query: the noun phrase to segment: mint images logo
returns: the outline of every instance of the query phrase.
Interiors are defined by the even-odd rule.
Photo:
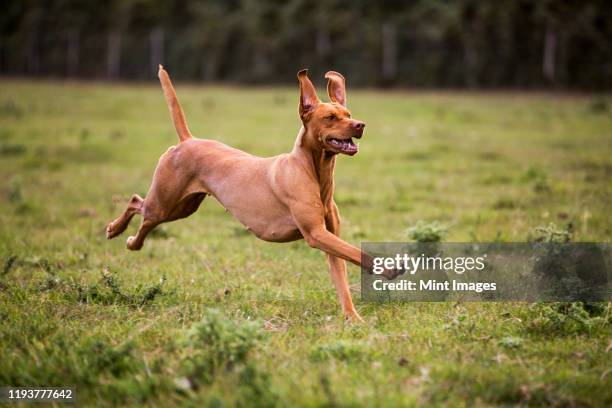
[[[363,301],[457,301],[606,301],[612,299],[610,284],[612,280],[610,265],[612,265],[612,245],[605,243],[363,243],[362,248],[363,252],[372,256],[373,266],[371,270],[362,269],[361,291]],[[389,281],[385,272],[390,270],[401,271],[400,275]]]

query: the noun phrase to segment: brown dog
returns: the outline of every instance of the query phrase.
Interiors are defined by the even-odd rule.
[[[149,191],[145,199],[135,194],[122,215],[108,225],[106,230],[107,238],[111,239],[124,232],[134,214],[142,214],[143,220],[136,236],[127,238],[127,249],[140,250],[147,234],[159,224],[186,217],[195,212],[206,195],[212,195],[251,232],[260,239],[273,242],[287,242],[304,238],[311,247],[324,251],[327,255],[332,277],[345,317],[350,320],[361,320],[353,305],[348,284],[345,260],[360,266],[362,262],[361,250],[340,239],[340,221],[338,209],[333,199],[334,187],[333,175],[337,154],[341,153],[351,156],[359,151],[352,138],[362,138],[365,123],[352,118],[346,107],[345,79],[341,74],[331,71],[325,75],[328,81],[327,90],[331,103],[321,103],[305,69],[298,73],[300,88],[299,115],[303,125],[291,152],[268,158],[257,157],[215,141],[193,138],[187,126],[184,115],[168,75],[160,64],[159,77],[180,142],[161,156]],[[372,259],[365,255],[364,261],[370,268]]]

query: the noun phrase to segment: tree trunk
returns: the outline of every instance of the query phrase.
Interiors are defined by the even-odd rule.
[[[80,34],[77,29],[73,29],[68,32],[67,44],[66,65],[66,73],[68,77],[74,77],[78,75],[79,63]]]
[[[202,62],[202,76],[205,81],[210,82],[217,80],[218,63],[217,65],[218,57],[218,51],[214,48],[211,47],[210,51],[204,54]]]
[[[471,40],[464,41],[464,59],[465,75],[464,77],[465,85],[470,88],[476,88],[478,85],[477,73],[476,73],[478,65],[478,53],[475,46]]]
[[[386,84],[391,84],[396,80],[398,69],[397,37],[397,30],[395,25],[390,22],[384,22],[381,27],[382,35],[382,62],[381,71],[383,82]]]
[[[150,32],[151,69],[154,77],[157,75],[158,65],[163,63],[164,55],[164,31],[162,27],[157,27]]]
[[[479,86],[479,76],[478,74],[480,62],[479,47],[482,35],[482,22],[477,9],[474,4],[466,3],[463,10],[462,23],[463,27],[462,31],[464,84],[469,88],[475,88]]]
[[[266,51],[260,47],[256,47],[254,55],[253,70],[253,74],[252,78],[258,81],[264,80],[269,78],[271,70],[270,61]]]
[[[29,74],[38,75],[40,66],[40,54],[38,44],[38,36],[35,32],[30,35],[27,48],[27,70]]]
[[[4,43],[2,37],[0,37],[0,72],[4,72],[8,70],[6,66],[5,68],[4,48]]]
[[[316,35],[315,49],[317,56],[320,60],[324,60],[331,52],[331,40],[328,31],[324,29],[318,29]]]
[[[120,72],[121,46],[121,33],[117,30],[109,32],[108,37],[107,62],[107,77],[110,79],[118,79]]]
[[[555,66],[556,54],[557,38],[556,33],[549,23],[547,27],[544,40],[544,46],[542,71],[544,77],[549,83],[553,84],[555,81]]]

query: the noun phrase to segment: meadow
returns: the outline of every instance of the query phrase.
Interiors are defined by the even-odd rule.
[[[75,386],[79,406],[370,406],[480,406],[503,405],[608,406],[612,403],[612,307],[608,304],[450,303],[367,303],[359,300],[359,268],[348,266],[354,299],[366,323],[349,326],[343,321],[323,254],[302,242],[271,244],[255,239],[213,199],[207,198],[195,216],[157,228],[139,253],[125,250],[125,238],[133,233],[141,220],[137,217],[123,236],[108,242],[103,228],[122,211],[132,193],[146,194],[157,158],[177,141],[162,94],[157,84],[2,81],[0,90],[0,386]],[[407,230],[421,222],[444,226],[445,242],[492,241],[524,242],[546,231],[564,233],[576,241],[611,241],[610,205],[612,198],[612,102],[609,96],[503,92],[471,93],[350,90],[347,98],[353,116],[368,123],[357,157],[339,157],[336,170],[336,201],[341,212],[343,238],[356,245],[363,241],[403,241],[415,238]],[[298,130],[298,88],[245,88],[178,84],[177,91],[194,135],[213,138],[258,155],[272,155],[291,150]]]

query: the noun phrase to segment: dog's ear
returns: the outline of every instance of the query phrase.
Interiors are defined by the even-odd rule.
[[[346,99],[345,82],[345,78],[339,73],[334,71],[330,71],[325,74],[325,78],[328,79],[328,83],[327,88],[328,94],[331,101],[339,104],[346,107]]]
[[[308,69],[302,69],[297,74],[300,86],[300,91],[299,114],[303,121],[307,115],[315,109],[320,102],[318,97],[316,93],[316,89],[308,77]]]

